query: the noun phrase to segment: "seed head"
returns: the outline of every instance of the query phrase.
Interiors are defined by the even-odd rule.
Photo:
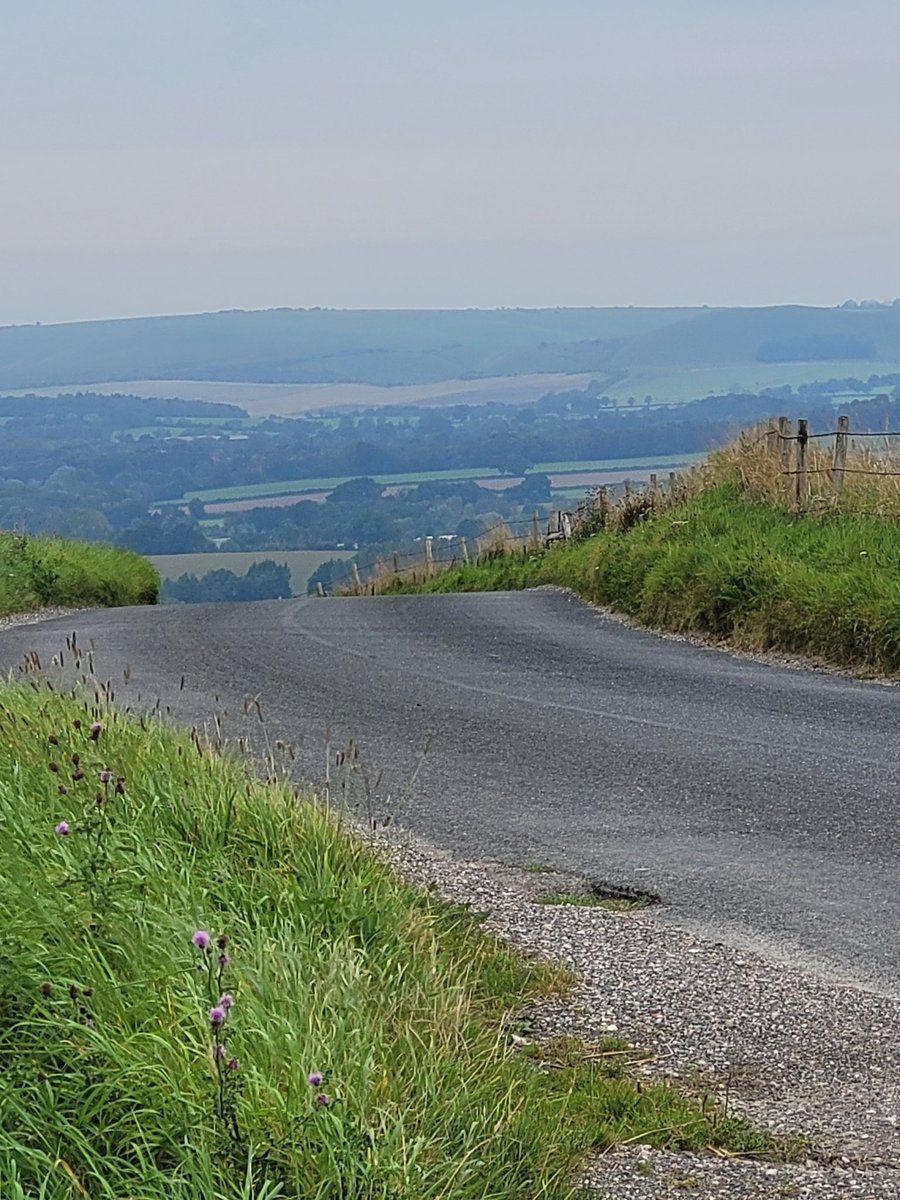
[[[107,770],[103,770],[99,772],[99,779],[101,783],[106,784],[110,783],[113,777],[111,771]]]
[[[228,1062],[227,1066],[230,1071],[237,1071],[240,1066],[240,1060],[236,1057],[232,1057]]]
[[[52,993],[53,988],[51,983],[47,981],[41,984],[41,992],[44,997],[49,997]]]
[[[51,734],[48,739],[49,743],[55,746],[59,744],[59,740],[57,735]]]
[[[224,934],[220,934],[216,939],[216,944],[220,950],[225,950],[228,944],[228,937]]]
[[[81,769],[77,769],[72,773],[72,778],[73,782],[79,781],[84,778],[84,773]]]
[[[102,722],[96,721],[90,725],[90,737],[92,741],[97,741],[103,729]]]
[[[49,764],[49,770],[53,773],[59,773],[59,764],[52,760]]]
[[[331,1103],[331,1097],[326,1093],[320,1092],[316,1094],[314,1102],[319,1107],[328,1107]]]
[[[230,964],[231,960],[227,953],[222,952],[217,956],[217,961],[220,968],[227,968]]]

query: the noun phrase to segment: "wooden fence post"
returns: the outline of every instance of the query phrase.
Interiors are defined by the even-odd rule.
[[[532,534],[531,543],[533,548],[536,549],[541,545],[539,522],[539,514],[537,510],[534,510],[532,520]]]
[[[400,572],[399,555],[397,551],[394,551],[392,556],[393,570],[394,575],[398,575]]]
[[[796,503],[799,510],[805,507],[808,497],[807,468],[808,421],[804,419],[799,419],[797,425],[797,437],[796,444],[797,448],[796,467]]]
[[[434,573],[433,540],[431,536],[425,538],[424,547],[425,545],[426,574],[430,578]]]
[[[623,483],[624,498],[627,500],[631,497],[632,493],[632,482],[630,478],[626,478]]]
[[[354,584],[354,594],[359,596],[362,592],[362,584],[359,569],[356,561],[353,561],[351,565]]]
[[[766,450],[768,455],[773,458],[776,457],[778,448],[778,424],[776,418],[771,417],[766,435]]]
[[[790,470],[791,450],[791,421],[786,417],[782,416],[778,418],[778,430],[780,442],[780,450],[782,470],[785,474]]]
[[[571,514],[567,512],[560,512],[560,523],[564,539],[567,540],[572,536],[572,523]]]
[[[463,563],[468,564],[470,560],[469,557],[469,553],[466,539],[463,537],[460,538],[460,544]]]
[[[656,499],[659,493],[657,474],[652,472],[649,476],[649,492],[652,499]]]
[[[323,598],[325,597],[325,592],[323,584],[321,581],[317,581],[316,586],[316,592],[318,597]]]
[[[849,417],[841,414],[838,418],[838,427],[835,438],[832,471],[832,482],[835,499],[840,500],[843,490],[848,444]]]
[[[609,494],[606,486],[601,486],[599,490],[599,507],[601,518],[601,524],[605,527],[609,518]]]

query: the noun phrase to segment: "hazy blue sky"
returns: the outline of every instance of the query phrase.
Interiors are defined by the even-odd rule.
[[[0,79],[0,323],[269,306],[426,307],[657,304],[837,303],[848,297],[892,298],[900,293],[900,9],[897,0],[245,0],[2,0],[2,67]]]

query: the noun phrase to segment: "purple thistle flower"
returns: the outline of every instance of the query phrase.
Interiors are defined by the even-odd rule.
[[[328,1107],[331,1103],[331,1097],[326,1093],[320,1092],[316,1094],[314,1102],[319,1107]]]
[[[319,1072],[315,1071],[308,1074],[308,1081],[309,1085],[315,1087],[321,1084],[323,1080],[323,1075]]]
[[[99,779],[102,784],[107,784],[112,781],[113,776],[111,770],[106,769],[99,772]]]
[[[233,1071],[237,1071],[240,1066],[240,1060],[236,1057],[232,1057],[229,1061],[227,1065],[228,1070]]]
[[[192,941],[195,946],[202,950],[206,949],[209,943],[210,936],[206,931],[198,930],[192,935]]]
[[[224,1022],[226,1017],[226,1013],[225,1009],[217,1005],[209,1008],[209,1019],[212,1025],[217,1028],[221,1026]]]
[[[227,968],[230,964],[231,960],[227,953],[222,952],[218,956],[217,961],[220,968]]]
[[[226,1010],[226,1011],[232,1007],[234,1003],[234,998],[232,994],[228,993],[224,993],[219,999],[218,1003],[220,1007]]]
[[[103,729],[102,722],[96,721],[90,725],[90,736],[92,741],[97,741]]]
[[[70,831],[70,825],[64,820],[58,823],[55,827],[55,831],[57,835],[64,836],[68,835]]]

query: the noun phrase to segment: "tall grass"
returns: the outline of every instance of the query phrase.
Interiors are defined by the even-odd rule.
[[[45,690],[8,685],[0,696],[0,1195],[11,1200],[124,1200],[272,1200],[282,1198],[444,1200],[568,1196],[580,1155],[589,1147],[636,1136],[661,1144],[772,1150],[772,1141],[661,1084],[636,1085],[618,1069],[570,1064],[556,1071],[511,1052],[503,1015],[531,996],[567,987],[568,977],[554,968],[526,962],[478,930],[468,913],[438,903],[402,884],[324,809],[298,799],[288,786],[254,781],[237,763],[209,750],[201,740]]]
[[[151,564],[139,555],[122,548],[69,540],[57,537],[41,537],[0,531],[0,616],[54,605],[78,607],[157,603],[160,578]]]

